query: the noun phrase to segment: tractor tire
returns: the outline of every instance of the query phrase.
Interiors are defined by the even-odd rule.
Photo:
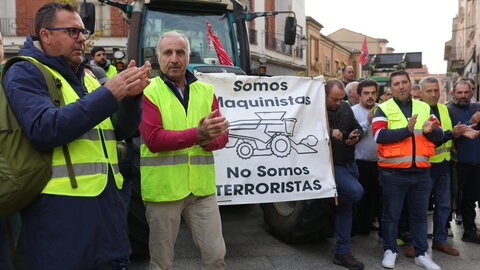
[[[333,197],[326,199],[320,199],[299,201],[272,203],[262,204],[261,207],[264,213],[264,221],[268,226],[271,234],[286,243],[300,243],[316,241],[334,236],[334,221],[335,214]]]
[[[246,142],[241,142],[237,147],[236,152],[239,157],[243,159],[248,159],[253,156],[254,152],[254,149],[252,145]]]
[[[291,143],[288,137],[284,135],[277,135],[272,139],[271,144],[271,150],[275,156],[282,158],[287,156],[290,154],[291,150]]]

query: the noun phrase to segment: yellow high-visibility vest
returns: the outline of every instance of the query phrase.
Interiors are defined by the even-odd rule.
[[[121,189],[123,182],[123,178],[119,171],[114,128],[109,117],[75,140],[67,144],[74,171],[78,186],[75,188],[72,187],[68,173],[62,145],[53,149],[52,164],[52,177],[41,193],[49,194],[71,196],[88,197],[94,197],[99,195],[103,191],[107,184],[108,176],[108,169],[112,170],[117,187]],[[31,59],[41,64],[54,75],[53,76],[61,82],[61,90],[66,105],[74,102],[80,98],[64,77],[58,72],[41,63],[36,59],[29,57]],[[101,86],[91,75],[86,74],[84,78],[86,89],[90,92]],[[106,154],[102,145],[102,139],[105,142]]]
[[[449,161],[451,158],[451,154],[452,140],[450,140],[435,148],[435,155],[431,157],[430,157],[429,161],[432,163],[439,163],[445,160]],[[448,112],[448,108],[443,104],[438,103],[437,106],[438,110],[439,110],[441,126],[444,131],[452,130],[452,124],[451,119]]]
[[[216,193],[214,160],[212,152],[205,151],[198,145],[184,149],[154,153],[149,150],[146,144],[142,141],[140,148],[141,189],[143,200],[155,202],[166,201],[175,201],[186,197],[192,193],[197,196],[206,196]],[[197,127],[200,119],[211,112],[214,90],[212,85],[197,81],[189,85],[189,91],[188,113],[175,95],[158,75],[144,91],[144,95],[157,106],[161,114],[163,128],[167,130],[184,130],[190,128]]]
[[[108,67],[107,71],[106,69],[106,74],[108,78],[111,78],[117,74],[117,70],[116,67],[111,64]]]

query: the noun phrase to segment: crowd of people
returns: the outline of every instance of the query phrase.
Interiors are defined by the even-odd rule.
[[[130,249],[126,216],[131,196],[132,179],[141,177],[141,189],[149,228],[150,269],[172,269],[175,243],[182,216],[192,232],[193,241],[200,250],[203,266],[208,269],[225,269],[225,248],[219,211],[215,195],[216,190],[213,151],[223,148],[227,144],[229,122],[221,115],[213,86],[199,81],[188,69],[190,49],[188,38],[176,32],[164,33],[157,42],[160,75],[151,79],[151,66],[149,62],[138,68],[132,60],[125,71],[118,73],[106,58],[105,49],[100,47],[92,49],[90,62],[83,57],[89,33],[74,7],[64,3],[47,3],[37,11],[35,19],[35,36],[29,35],[18,55],[42,64],[60,82],[65,106],[58,108],[52,104],[42,73],[29,61],[19,61],[5,71],[2,83],[10,105],[32,145],[40,151],[53,151],[52,177],[36,200],[18,215],[0,218],[0,268],[14,269],[10,258],[16,246],[22,245],[22,263],[26,269],[119,270],[128,268]],[[448,227],[455,204],[455,221],[464,223],[463,241],[480,244],[480,237],[474,221],[480,181],[479,139],[480,105],[472,101],[474,86],[471,81],[460,80],[453,86],[450,104],[440,104],[440,82],[434,77],[424,77],[415,90],[406,71],[397,71],[390,74],[389,88],[380,98],[378,83],[369,79],[355,82],[353,66],[346,66],[342,69],[344,80],[328,79],[325,86],[327,108],[335,176],[339,201],[335,216],[336,249],[333,262],[349,269],[364,269],[364,264],[353,256],[350,250],[352,234],[377,230],[383,241],[382,267],[393,269],[399,251],[397,247],[399,235],[405,234],[406,256],[413,257],[416,264],[430,270],[440,269],[428,253],[427,216],[430,200],[434,206],[432,249],[454,256],[460,254],[448,241]],[[76,178],[75,185],[69,181],[66,159],[71,160]],[[452,192],[453,183],[457,183],[458,192]],[[4,53],[0,35],[0,57]],[[65,144],[69,150],[68,156],[62,149]]]
[[[472,100],[475,85],[473,80],[458,79],[450,93],[451,101],[446,104],[440,103],[440,81],[434,77],[425,77],[415,86],[406,71],[397,71],[390,74],[388,90],[379,98],[378,83],[368,78],[356,83],[350,75],[344,73],[344,80],[329,79],[325,87],[335,174],[339,199],[336,215],[336,234],[337,246],[333,262],[349,269],[364,270],[364,264],[352,255],[349,248],[351,233],[367,234],[372,230],[376,230],[383,241],[384,254],[380,264],[385,268],[394,269],[398,252],[397,244],[406,244],[405,255],[414,259],[414,263],[429,270],[441,269],[432,259],[428,251],[427,216],[429,205],[433,205],[433,216],[432,249],[453,256],[458,256],[460,252],[447,242],[453,209],[457,223],[463,222],[463,241],[480,244],[480,237],[474,221],[476,203],[479,199],[479,169],[480,132],[476,126],[480,120],[480,105]],[[352,229],[352,204],[356,211]],[[355,89],[356,95],[351,94]]]
[[[139,68],[133,60],[126,69],[119,74],[106,58],[104,47],[92,48],[90,63],[84,56],[89,33],[76,9],[71,4],[51,2],[42,6],[35,14],[35,35],[29,35],[18,55],[29,60],[16,62],[4,71],[2,85],[11,108],[31,143],[39,151],[53,151],[51,177],[39,196],[27,207],[21,211],[21,225],[18,215],[0,218],[0,269],[15,269],[10,258],[15,258],[19,249],[23,258],[21,262],[13,262],[17,268],[46,270],[57,269],[81,270],[106,269],[120,270],[128,268],[131,250],[128,238],[127,213],[132,188],[131,180],[138,176],[138,168],[142,173],[141,189],[150,231],[149,244],[151,253],[150,269],[172,269],[173,251],[182,216],[191,229],[194,242],[200,249],[204,267],[210,269],[224,269],[225,244],[223,238],[219,211],[215,195],[216,190],[213,151],[224,147],[228,139],[229,122],[221,115],[213,86],[199,81],[188,70],[190,47],[187,37],[175,32],[164,33],[158,40],[158,59],[161,75],[150,80],[152,67],[148,61]],[[47,85],[42,74],[30,61],[39,62],[60,84],[65,106],[57,108],[51,102]],[[65,161],[71,159],[72,172],[66,169]],[[74,174],[75,184],[69,180],[69,173]],[[138,141],[139,131],[145,140]]]

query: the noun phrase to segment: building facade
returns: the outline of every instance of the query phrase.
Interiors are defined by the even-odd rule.
[[[34,1],[26,0],[2,0],[0,6],[0,30],[3,34],[4,40],[5,50],[7,57],[17,54],[19,49],[25,40],[26,35],[34,35],[34,21],[35,13],[42,5],[52,1],[46,0],[38,0]],[[91,46],[102,46],[106,48],[107,52],[111,52],[117,49],[123,49],[126,47],[128,31],[128,25],[118,8],[107,6],[101,6],[99,2],[95,0],[86,0],[96,5],[96,11],[95,34],[90,41]],[[84,0],[72,0],[67,2],[79,6]]]
[[[292,16],[292,14],[281,14],[274,16],[261,17],[247,23],[249,35],[251,56],[251,63],[252,69],[258,68],[261,64],[259,59],[267,62],[262,64],[266,66],[268,75],[304,75],[306,68],[306,45],[302,45],[302,40],[306,41],[305,8],[305,0],[246,0],[245,2],[248,12],[279,11],[294,11],[297,22],[297,33],[295,45],[286,45],[284,42],[284,36],[285,20],[287,16]]]
[[[471,0],[458,0],[458,12],[456,17],[452,21],[452,35],[451,40],[445,43],[445,59],[447,62],[447,71],[451,77],[456,77],[471,78],[477,81],[477,89],[475,89],[474,93],[477,98],[479,97],[478,81],[480,74],[480,69],[479,65],[480,59],[480,33],[477,24],[480,20],[480,2]]]
[[[317,21],[308,15],[306,19],[308,43],[307,50],[307,76],[317,76],[322,75],[327,78],[335,77],[339,78],[340,76],[339,72],[342,67],[348,65],[354,65],[355,67],[358,59],[358,53],[355,53],[355,50],[347,48],[334,41],[321,33],[323,26]]]

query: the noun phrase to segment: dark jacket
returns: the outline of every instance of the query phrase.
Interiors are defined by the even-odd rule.
[[[342,102],[338,109],[336,111],[332,111],[328,110],[329,130],[329,134],[331,138],[331,142],[333,157],[334,165],[340,165],[349,166],[354,162],[355,158],[355,146],[350,146],[345,143],[349,135],[353,130],[358,129],[358,133],[363,137],[363,130],[357,121],[350,106],[349,106],[347,102]],[[339,129],[342,134],[342,140],[337,140],[332,137],[332,129]],[[362,138],[360,136],[359,140]]]
[[[29,206],[22,211],[25,261],[28,269],[68,269],[75,270],[92,269],[112,260],[128,256],[130,252],[125,214],[119,196],[119,191],[115,185],[112,172],[108,170],[108,182],[101,194],[95,197],[82,197],[42,194]],[[50,56],[34,46],[33,39],[29,36],[20,52],[20,56],[31,56],[60,73],[73,88],[80,98],[75,102],[57,109],[51,102],[43,75],[33,64],[23,61],[15,64],[7,71],[3,84],[10,104],[26,135],[37,150],[48,150],[71,142],[108,117],[112,119],[117,139],[133,135],[137,128],[141,115],[141,97],[125,98],[118,103],[109,90],[103,86],[88,94],[83,83],[84,72],[83,64],[79,65],[78,70],[75,74],[63,56]]]
[[[474,139],[470,139],[462,136],[454,140],[456,144],[457,154],[457,161],[460,163],[466,163],[476,165],[480,164],[480,136]],[[470,104],[466,106],[461,106],[451,103],[447,105],[452,122],[452,125],[455,126],[458,122],[469,125],[471,124],[469,121],[471,117],[475,112],[480,111],[480,104]],[[474,128],[478,130],[478,126]]]

